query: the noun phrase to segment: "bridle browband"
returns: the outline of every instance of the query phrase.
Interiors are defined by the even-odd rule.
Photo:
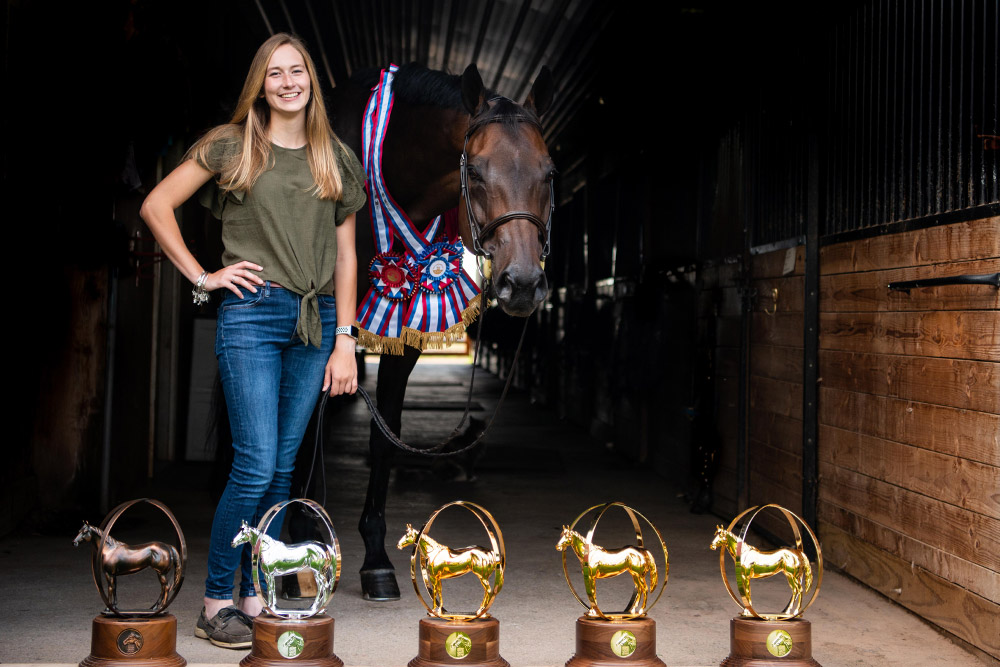
[[[481,128],[491,123],[508,122],[529,123],[541,131],[541,126],[536,117],[523,113],[473,118],[466,133],[460,164],[461,195],[465,202],[472,241],[472,253],[490,260],[491,256],[482,246],[480,239],[488,238],[499,226],[513,219],[526,219],[536,226],[544,239],[540,260],[543,264],[550,251],[550,239],[552,215],[555,208],[554,179],[549,180],[549,194],[550,202],[548,219],[544,221],[537,215],[529,211],[509,211],[498,216],[484,225],[480,225],[473,211],[468,185],[468,160],[467,147],[469,139]],[[488,99],[487,103],[506,100],[516,105],[513,101],[503,97],[499,96]]]

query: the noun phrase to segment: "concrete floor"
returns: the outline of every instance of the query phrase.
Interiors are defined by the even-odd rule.
[[[554,546],[561,527],[590,505],[618,499],[643,512],[662,531],[670,552],[670,577],[664,596],[649,615],[656,621],[658,654],[670,666],[717,665],[728,653],[728,623],[737,610],[720,581],[717,555],[708,549],[718,517],[691,514],[676,490],[648,471],[622,463],[578,427],[559,421],[552,411],[532,406],[524,394],[512,392],[490,437],[488,452],[478,464],[475,481],[446,481],[423,460],[406,457],[393,475],[388,508],[389,539],[394,545],[407,523],[422,524],[433,510],[450,500],[469,499],[491,510],[504,532],[508,562],[505,586],[491,611],[501,622],[501,653],[513,666],[562,665],[574,652],[574,622],[583,610],[568,591]],[[337,416],[337,435],[327,448],[328,510],[337,528],[344,560],[343,576],[328,612],[336,619],[335,651],[348,666],[404,666],[417,652],[417,622],[425,613],[408,580],[409,554],[392,549],[391,555],[399,576],[403,599],[388,603],[363,602],[357,572],[364,552],[356,528],[367,481],[368,416],[361,400],[346,404]],[[71,547],[72,532],[55,538],[21,532],[0,541],[0,663],[76,663],[89,653],[90,621],[102,606],[89,572],[89,552]],[[979,665],[983,664],[909,612],[846,577],[827,570],[818,599],[805,617],[813,623],[814,657],[826,667],[865,665]],[[187,464],[158,477],[149,493],[169,504],[184,528],[190,551],[185,585],[169,610],[179,619],[178,651],[191,664],[236,664],[246,653],[218,648],[191,635],[201,603],[212,504],[207,492],[208,466]],[[469,366],[421,363],[414,374],[407,400],[465,400]],[[404,413],[404,441],[432,443],[451,430],[460,411],[409,410]],[[485,374],[477,374],[476,399],[490,411],[499,394],[500,382]],[[375,365],[369,363],[368,386],[374,385]],[[81,517],[99,523],[101,516]]]

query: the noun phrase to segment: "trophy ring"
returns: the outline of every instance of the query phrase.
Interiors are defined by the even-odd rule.
[[[589,525],[586,536],[580,536],[587,545],[593,545],[593,537],[599,522],[607,510],[613,507],[620,507],[625,511],[631,521],[635,536],[637,549],[644,551],[644,539],[640,520],[648,526],[655,535],[664,556],[664,570],[654,600],[646,606],[639,607],[637,603],[645,602],[640,597],[642,591],[635,589],[624,610],[616,612],[606,612],[600,609],[596,601],[596,591],[590,602],[581,597],[572,582],[567,566],[567,549],[563,548],[561,554],[563,573],[572,593],[583,606],[588,608],[588,615],[607,620],[615,621],[630,620],[642,617],[657,603],[665,588],[669,572],[669,558],[667,548],[660,532],[643,514],[621,502],[617,501],[591,507],[578,515],[571,525],[564,528],[564,534],[580,535],[575,530],[578,523],[594,511],[598,510]],[[644,592],[647,600],[652,590],[648,590]],[[656,587],[655,575],[652,581],[652,588]]]
[[[737,539],[729,541],[735,546],[726,545],[720,549],[719,561],[722,578],[730,597],[743,608],[743,615],[770,621],[789,620],[801,616],[815,601],[822,583],[823,567],[822,551],[816,535],[805,521],[793,512],[777,504],[750,507],[735,517],[726,529],[718,528],[712,548],[726,543],[727,537],[736,538],[733,530],[745,516],[750,515]],[[750,579],[776,574],[781,567],[780,562],[764,574],[752,572],[744,566],[744,561],[757,555],[765,557],[779,555],[788,552],[784,561],[794,564],[784,568],[786,576],[792,589],[792,595],[784,611],[776,613],[760,612],[753,607],[750,594]],[[769,508],[779,510],[788,522],[795,539],[795,549],[780,549],[774,552],[761,552],[744,542],[753,521],[760,512]],[[800,525],[811,539],[816,552],[816,567],[815,584],[808,602],[802,605],[802,596],[810,587],[812,575],[804,550]],[[733,557],[738,583],[739,593],[734,592],[726,574],[725,557],[728,552]]]
[[[429,615],[451,621],[469,621],[489,617],[488,611],[503,585],[506,555],[502,533],[495,519],[485,508],[472,502],[459,500],[447,503],[433,512],[420,530],[404,536],[407,545],[412,538],[414,547],[410,561],[411,580],[416,593]],[[484,588],[484,599],[474,612],[449,612],[444,609],[440,594],[440,578],[428,570],[428,561],[421,547],[427,542],[432,525],[442,511],[453,506],[464,508],[476,517],[489,537],[492,553],[476,547],[461,551],[468,555],[478,553],[485,566],[477,569],[470,561],[470,571],[476,574]],[[425,588],[430,596],[432,604],[428,604],[421,592],[417,576],[418,569]],[[448,547],[438,545],[449,551]]]
[[[326,534],[322,543],[310,542],[297,545],[285,545],[277,541],[268,539],[276,547],[271,555],[261,548],[266,542],[263,538],[252,542],[252,567],[254,588],[265,610],[274,616],[286,619],[299,619],[312,617],[324,613],[337,587],[341,573],[341,552],[334,528],[330,519],[323,507],[314,501],[304,498],[295,498],[277,503],[266,512],[257,526],[257,534],[265,536],[274,519],[290,504],[300,504],[306,507]],[[273,581],[275,575],[289,574],[304,569],[312,570],[317,579],[317,595],[307,609],[284,609],[277,606]],[[262,567],[271,585],[267,591],[261,587],[260,574]]]
[[[187,547],[183,532],[176,518],[168,508],[158,500],[147,498],[141,498],[122,503],[113,509],[105,518],[100,527],[100,537],[92,556],[91,565],[93,578],[106,608],[101,615],[123,617],[148,617],[160,615],[175,598],[180,589],[184,579],[184,570],[187,559]],[[113,565],[104,561],[104,554],[114,541],[110,534],[115,524],[124,512],[139,503],[147,503],[159,509],[170,521],[178,541],[179,549],[179,558],[175,566],[173,583],[163,588],[160,598],[149,610],[122,610],[118,608],[116,596],[110,587],[106,588],[102,583],[101,572],[107,572],[115,569]],[[170,547],[161,543],[150,543],[147,548],[159,545]],[[126,545],[121,545],[130,551]]]

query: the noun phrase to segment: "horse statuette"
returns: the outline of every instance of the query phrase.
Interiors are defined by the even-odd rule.
[[[811,589],[813,581],[812,568],[803,550],[796,548],[782,548],[772,551],[762,551],[744,542],[738,537],[720,525],[709,548],[716,551],[721,545],[729,554],[734,562],[738,592],[744,603],[744,608],[741,615],[745,617],[758,616],[753,611],[751,596],[751,580],[770,577],[780,573],[784,574],[793,594],[781,615],[789,618],[801,615],[803,595]]]
[[[470,573],[474,573],[485,591],[481,607],[488,608],[503,584],[502,571],[494,588],[490,582],[500,564],[500,555],[496,552],[475,546],[453,549],[441,544],[407,524],[405,533],[396,545],[399,550],[415,544],[422,564],[420,568],[423,581],[432,598],[431,614],[439,617],[446,613],[443,605],[442,582],[447,579],[455,578]]]
[[[313,616],[323,612],[336,587],[339,568],[338,552],[336,548],[319,542],[311,541],[287,545],[243,521],[239,531],[232,541],[233,548],[245,543],[251,546],[254,556],[254,582],[265,608],[276,616],[288,618],[301,618]],[[316,582],[317,594],[309,609],[284,610],[277,607],[275,580],[277,576],[295,573],[310,570]],[[265,586],[260,586],[258,571],[264,574]]]
[[[157,541],[131,546],[107,536],[98,528],[85,521],[73,541],[73,546],[79,546],[84,541],[90,542],[100,563],[107,586],[107,603],[109,612],[119,613],[117,605],[117,576],[136,573],[147,568],[153,569],[160,583],[160,594],[152,608],[159,610],[166,606],[168,597],[180,584],[183,578],[183,567],[179,553],[173,545]],[[97,552],[103,539],[103,548]],[[173,576],[169,576],[172,570]]]
[[[657,569],[655,561],[649,550],[633,546],[627,546],[617,549],[606,549],[590,542],[581,534],[564,525],[561,536],[555,548],[560,551],[571,550],[580,561],[587,596],[590,602],[590,608],[586,615],[593,617],[603,617],[597,604],[596,583],[598,579],[609,578],[628,573],[632,577],[635,589],[630,606],[626,613],[633,616],[645,615],[649,592],[657,587]]]

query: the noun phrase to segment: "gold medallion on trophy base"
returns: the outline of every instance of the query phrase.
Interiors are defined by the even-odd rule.
[[[409,525],[396,546],[400,549],[411,547],[411,579],[416,593],[429,615],[419,621],[418,655],[408,663],[408,667],[439,667],[459,665],[471,667],[509,667],[509,663],[499,655],[499,621],[487,613],[504,583],[505,550],[501,531],[490,513],[480,506],[466,501],[453,501],[433,512],[420,531]],[[490,542],[490,548],[475,546],[453,549],[434,540],[429,533],[439,514],[449,507],[461,507],[473,514],[485,530]],[[443,581],[473,573],[482,585],[484,592],[482,602],[474,612],[450,612],[444,606]],[[421,587],[428,594],[431,603],[426,602]]]
[[[668,551],[660,533],[642,514],[618,501],[588,508],[570,526],[564,526],[556,549],[562,552],[562,564],[565,578],[575,597],[589,611],[576,622],[576,653],[567,663],[567,667],[602,667],[625,663],[647,667],[665,667],[665,663],[656,656],[656,623],[645,614],[657,602],[665,587],[669,571]],[[593,539],[598,523],[607,511],[614,507],[622,508],[629,518],[635,535],[635,544],[617,549],[606,549],[594,543]],[[615,577],[624,574],[631,575],[634,586],[631,598],[623,611],[607,612],[602,610],[597,601],[597,582],[601,579]],[[568,550],[579,560],[587,601],[578,594],[572,582],[567,564]],[[654,551],[644,547],[643,522],[655,538]],[[592,514],[586,535],[576,531],[577,524]],[[662,552],[662,562],[656,562]]]
[[[323,507],[311,500],[299,498],[275,504],[264,516],[256,528],[244,523],[232,542],[233,547],[248,543],[252,550],[253,584],[265,612],[254,619],[251,651],[240,663],[241,667],[286,667],[290,664],[311,667],[343,667],[343,662],[334,652],[334,619],[324,613],[337,587],[341,571],[341,553],[333,525]],[[313,541],[287,545],[269,536],[268,529],[271,523],[288,505],[293,503],[302,504],[325,534],[322,542]],[[315,582],[316,593],[308,607],[289,608],[279,604],[276,586],[278,576],[300,573],[307,575]],[[266,586],[262,586],[260,578],[263,574]]]
[[[287,667],[294,659],[294,664],[312,667],[343,667],[343,662],[334,652],[334,619],[324,613],[301,620],[280,618],[267,614],[262,614],[254,619],[253,638],[251,653],[240,662],[241,667]]]
[[[81,667],[128,667],[136,664],[145,667],[184,667],[188,662],[176,652],[176,618],[165,611],[180,589],[183,582],[187,553],[186,542],[177,520],[166,506],[156,500],[143,498],[122,503],[107,515],[99,528],[84,522],[73,543],[77,546],[88,540],[93,546],[91,565],[94,582],[105,605],[105,611],[92,620],[91,653],[79,663]],[[128,509],[140,503],[152,505],[167,517],[175,533],[177,545],[156,541],[130,546],[111,537],[111,532],[120,516]],[[118,576],[136,573],[148,568],[154,570],[160,583],[160,595],[149,609],[121,609],[118,604],[117,584]]]
[[[744,611],[730,621],[730,655],[720,664],[725,667],[771,667],[775,666],[820,667],[812,656],[811,623],[800,617],[816,598],[822,581],[823,565],[821,548],[813,531],[801,518],[783,507],[771,504],[748,509],[736,517],[726,529],[718,525],[710,548],[720,550],[720,572],[730,596]],[[779,511],[788,522],[794,537],[795,545],[770,551],[761,550],[745,542],[751,523],[758,513],[769,508]],[[765,612],[755,608],[750,597],[753,580],[782,574],[791,589],[791,596],[785,608],[779,612]],[[810,562],[803,547],[802,528],[811,538],[816,554],[815,568]],[[726,553],[734,565],[737,592],[733,591],[726,574]],[[739,534],[734,531],[744,517],[748,517]],[[812,591],[811,595],[804,604],[804,597]]]

